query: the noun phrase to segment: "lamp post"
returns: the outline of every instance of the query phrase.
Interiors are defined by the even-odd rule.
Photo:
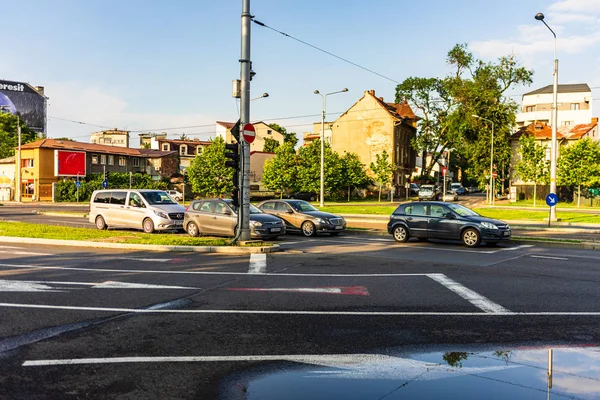
[[[15,188],[15,195],[17,202],[21,203],[21,136],[20,117],[17,112],[17,125],[18,147],[16,159],[16,166],[17,174]],[[8,106],[0,106],[0,110],[5,111],[3,110],[8,110]]]
[[[557,141],[557,125],[558,121],[557,116],[558,69],[558,60],[556,54],[557,37],[555,33],[544,20],[544,13],[537,13],[534,19],[541,21],[550,31],[554,37],[554,60],[553,83],[553,93],[552,116],[552,131],[550,164],[550,192],[556,194],[557,189],[556,184],[558,148]],[[554,205],[550,207],[550,215],[549,217],[551,221],[556,221],[556,206]]]
[[[265,94],[264,92],[261,96],[254,98],[250,99],[250,101],[252,101],[263,98],[269,97],[269,94],[265,92]]]
[[[327,96],[348,91],[345,87],[343,90],[332,92],[325,94],[321,94],[318,89],[314,91],[314,94],[317,94],[321,96],[323,100],[322,110],[321,143],[320,166],[320,194],[319,198],[320,202],[320,207],[324,207],[324,127],[326,111],[326,100]]]
[[[494,123],[492,120],[473,114],[472,117],[486,121],[492,123],[491,142],[490,167],[490,174],[489,191],[490,199],[489,203],[492,205],[494,204],[493,183],[493,169],[494,147]]]

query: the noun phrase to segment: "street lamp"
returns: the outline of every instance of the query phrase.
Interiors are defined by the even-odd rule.
[[[263,98],[269,97],[269,94],[265,92],[266,93],[264,93],[260,96],[252,99],[249,101],[251,101]]]
[[[557,126],[558,122],[557,115],[558,70],[558,60],[556,54],[557,37],[555,33],[544,20],[544,13],[537,13],[534,19],[541,21],[550,31],[554,37],[554,55],[553,88],[552,120],[551,158],[550,173],[550,192],[556,194],[557,189],[556,185],[557,165],[558,148],[557,141]],[[550,215],[549,217],[551,221],[556,221],[556,206],[554,205],[550,207]]]
[[[323,100],[322,113],[321,145],[320,166],[320,207],[324,207],[324,127],[326,111],[326,96],[349,91],[345,88],[342,90],[325,94],[321,94],[318,89],[314,91],[314,94],[317,94],[321,96]]]
[[[493,183],[493,167],[494,147],[493,149],[494,141],[494,123],[492,120],[473,114],[472,117],[475,118],[483,120],[491,123],[492,125],[491,145],[490,164],[490,176],[489,189],[490,199],[489,203],[492,205],[494,204]]]
[[[17,202],[21,203],[21,136],[20,117],[17,112],[17,125],[18,147],[16,161],[17,176],[16,179],[17,181],[15,185],[15,193],[17,200]],[[7,106],[1,105],[0,109],[3,113],[6,110],[10,110]]]

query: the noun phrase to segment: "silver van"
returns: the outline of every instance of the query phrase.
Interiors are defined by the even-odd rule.
[[[165,191],[136,189],[137,190],[119,189],[112,190],[98,190],[93,192],[90,201],[89,221],[95,224],[98,229],[105,229],[109,227],[116,227],[140,229],[147,233],[162,230],[178,230],[183,229],[183,224],[185,208],[173,200]]]

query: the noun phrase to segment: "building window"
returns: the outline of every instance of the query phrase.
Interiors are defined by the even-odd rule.
[[[267,130],[267,134],[270,135],[272,134],[272,131],[271,130]]]
[[[571,103],[570,106],[570,110],[580,110],[580,104],[578,103]]]
[[[536,110],[536,106],[534,105],[530,106],[526,106],[525,108],[525,112],[535,112]]]
[[[187,145],[181,145],[180,148],[180,155],[187,155]]]
[[[97,154],[93,154],[92,157],[92,164],[98,164],[98,156]]]
[[[102,154],[100,157],[100,163],[101,165],[105,165],[106,163],[106,155]]]
[[[203,150],[202,146],[197,146],[196,150],[196,154],[198,155],[202,154],[202,148]]]
[[[21,163],[22,168],[33,168],[34,166],[34,159],[23,159],[22,158]]]
[[[139,158],[133,158],[133,166],[135,167],[139,167],[140,165]]]
[[[108,165],[114,165],[114,157],[113,155],[109,155],[108,158]]]
[[[573,121],[562,121],[562,125],[565,126],[571,126],[573,125]]]
[[[162,150],[165,151],[169,151],[170,149],[169,150],[169,145],[168,143],[164,143],[162,146]]]
[[[119,166],[126,166],[126,161],[125,157],[119,157]]]

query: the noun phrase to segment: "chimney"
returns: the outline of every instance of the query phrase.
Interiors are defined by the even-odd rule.
[[[599,122],[599,118],[597,117],[592,117],[591,122],[593,123],[597,123]]]
[[[383,102],[383,97],[379,97],[378,99],[382,102]]]
[[[365,90],[365,95],[368,94],[373,95],[371,96],[375,96],[375,91],[373,90],[367,90],[366,92]]]

